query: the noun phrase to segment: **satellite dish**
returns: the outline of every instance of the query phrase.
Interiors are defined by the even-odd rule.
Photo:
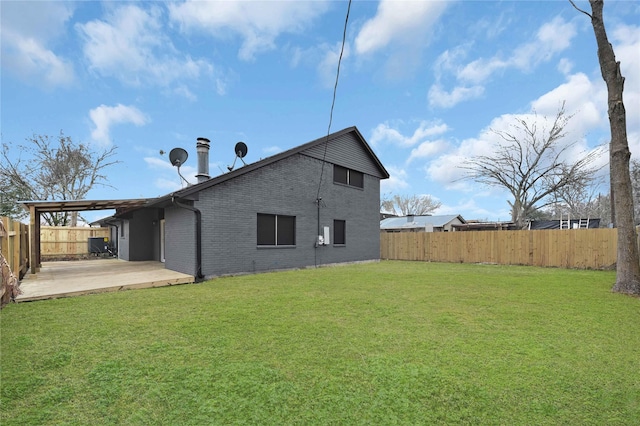
[[[175,148],[170,151],[169,156],[170,161],[173,166],[177,167],[178,174],[183,181],[189,186],[189,182],[181,175],[180,170],[180,166],[185,163],[188,157],[187,151],[181,148]]]
[[[237,156],[237,157],[241,158],[245,157],[248,151],[248,149],[247,145],[243,142],[238,142],[235,146],[235,152]]]
[[[181,148],[175,148],[170,151],[169,156],[170,161],[172,165],[179,168],[181,165],[185,163],[188,157],[188,155],[187,151]]]
[[[236,156],[232,165],[227,167],[228,170],[231,171],[234,169],[236,160],[239,158],[245,166],[246,164],[243,159],[246,155],[248,151],[247,145],[243,142],[238,142],[235,146],[234,150],[236,155]]]

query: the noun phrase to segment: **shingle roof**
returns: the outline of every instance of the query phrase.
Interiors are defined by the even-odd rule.
[[[164,203],[173,198],[185,198],[202,190],[229,180],[266,166],[332,140],[340,137],[346,134],[353,132],[363,145],[364,149],[368,152],[372,160],[379,170],[383,179],[389,178],[389,174],[356,127],[353,126],[339,131],[285,151],[239,168],[232,171],[166,195],[153,200],[150,205],[158,205]]]

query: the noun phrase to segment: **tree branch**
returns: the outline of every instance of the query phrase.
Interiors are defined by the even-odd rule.
[[[577,7],[573,0],[569,0],[569,1],[576,10],[583,13],[589,17],[591,19],[592,19],[592,15],[585,11]]]

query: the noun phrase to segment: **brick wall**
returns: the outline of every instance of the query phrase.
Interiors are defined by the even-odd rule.
[[[334,219],[346,220],[346,246],[331,245],[315,248],[318,230],[316,197],[322,164],[320,160],[298,154],[202,191],[194,205],[202,212],[203,275],[208,276],[293,268],[333,263],[379,259],[379,179],[365,174],[364,189],[333,184],[333,168],[331,164],[325,163],[321,193],[320,226],[329,226],[332,234]],[[167,267],[190,274],[190,247],[195,247],[195,236],[191,235],[192,240],[181,234],[179,230],[193,229],[192,212],[166,209]],[[296,216],[296,248],[257,247],[257,213],[279,214]]]

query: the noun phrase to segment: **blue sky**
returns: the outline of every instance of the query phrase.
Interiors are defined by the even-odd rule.
[[[325,135],[347,7],[347,1],[108,1],[1,1],[1,128],[3,142],[20,143],[33,134],[66,135],[100,149],[116,145],[119,164],[108,169],[110,187],[95,187],[88,199],[155,197],[181,188],[180,178],[161,152],[183,146],[190,155],[182,174],[195,181],[197,136],[212,140],[210,172],[215,176],[233,162],[233,146],[242,140],[250,147],[245,161],[253,162]],[[392,176],[382,183],[381,194],[428,195],[443,202],[436,214],[460,214],[466,219],[509,220],[508,193],[459,179],[464,172],[458,167],[466,158],[490,153],[495,136],[489,129],[506,130],[515,117],[553,116],[564,100],[570,115],[567,143],[577,141],[572,155],[594,149],[608,139],[606,91],[599,69],[593,32],[589,19],[565,1],[354,1],[351,9],[331,131],[356,125]],[[624,76],[629,142],[633,158],[640,158],[640,1],[605,1],[605,24]],[[85,215],[91,220],[107,214],[99,212]],[[576,1],[581,8],[589,10],[588,1]]]

